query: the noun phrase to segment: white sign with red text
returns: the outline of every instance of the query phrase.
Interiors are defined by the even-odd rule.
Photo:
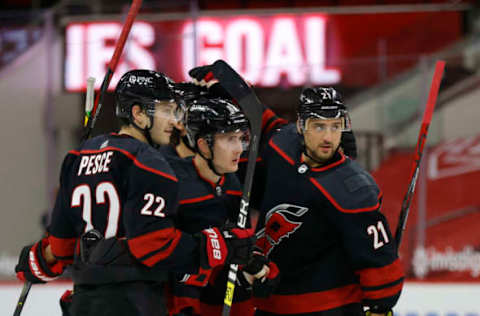
[[[195,21],[146,22],[140,21],[134,23],[120,62],[110,85],[111,90],[125,71],[135,68],[160,70],[180,81],[189,80],[188,71],[195,66],[209,64],[218,59],[224,59],[247,80],[254,85],[272,87],[280,84],[297,86],[306,84],[317,85],[321,84],[332,85],[341,81],[341,73],[337,68],[327,66],[327,16],[318,15],[286,15],[264,18],[249,16],[234,18],[201,18]],[[121,31],[121,24],[116,22],[84,22],[70,24],[66,27],[65,40],[65,88],[69,91],[84,91],[86,78],[90,76],[97,78],[96,88],[99,88],[114,49],[114,44]],[[158,31],[160,23],[180,24],[171,30],[178,30],[178,34],[162,34]],[[163,66],[159,66],[156,61],[160,61]],[[172,37],[179,37],[175,42]],[[172,51],[179,52],[173,56]]]
[[[302,17],[303,37],[299,36],[294,17],[279,17],[272,19],[271,29],[268,34],[256,18],[244,18],[234,19],[223,28],[223,24],[212,19],[202,19],[195,24],[191,22],[187,23],[183,30],[183,59],[184,79],[188,79],[188,70],[199,64],[209,64],[218,59],[225,59],[233,68],[241,71],[243,77],[252,84],[269,87],[278,85],[284,73],[291,85],[301,85],[308,82],[314,84],[334,84],[340,82],[340,74],[338,70],[332,69],[326,69],[325,43],[326,25],[326,18],[320,16]],[[196,48],[194,38],[188,35],[194,32],[196,26]],[[302,46],[306,49],[302,52]]]
[[[471,136],[473,137],[462,138],[453,140],[440,145],[434,149],[428,156],[429,160],[428,165],[428,175],[430,179],[437,179],[454,176],[467,173],[480,171],[480,136]]]

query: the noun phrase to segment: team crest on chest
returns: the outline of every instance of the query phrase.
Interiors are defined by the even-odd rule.
[[[267,214],[265,220],[265,227],[257,233],[258,242],[263,248],[267,256],[270,253],[274,247],[280,243],[285,238],[287,238],[300,228],[303,223],[300,218],[302,216],[308,211],[308,208],[289,204],[280,204],[271,209]]]

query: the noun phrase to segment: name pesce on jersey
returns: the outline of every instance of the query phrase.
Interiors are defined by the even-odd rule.
[[[111,150],[107,152],[99,153],[100,154],[88,155],[82,156],[79,167],[77,175],[79,176],[83,174],[84,175],[93,175],[98,173],[109,172],[109,165],[111,162],[111,158],[113,154]]]

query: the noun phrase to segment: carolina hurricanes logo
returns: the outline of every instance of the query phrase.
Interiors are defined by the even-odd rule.
[[[264,252],[267,256],[277,244],[278,245],[283,239],[288,237],[301,227],[303,223],[300,221],[294,221],[299,218],[308,211],[308,208],[289,204],[281,204],[268,211],[265,220],[265,228],[264,228],[257,232],[257,244],[264,249]]]

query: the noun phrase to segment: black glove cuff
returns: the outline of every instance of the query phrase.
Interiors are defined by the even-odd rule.
[[[264,255],[258,254],[254,254],[250,259],[246,266],[242,270],[250,274],[254,275],[261,271],[264,265],[268,265],[268,260]]]

